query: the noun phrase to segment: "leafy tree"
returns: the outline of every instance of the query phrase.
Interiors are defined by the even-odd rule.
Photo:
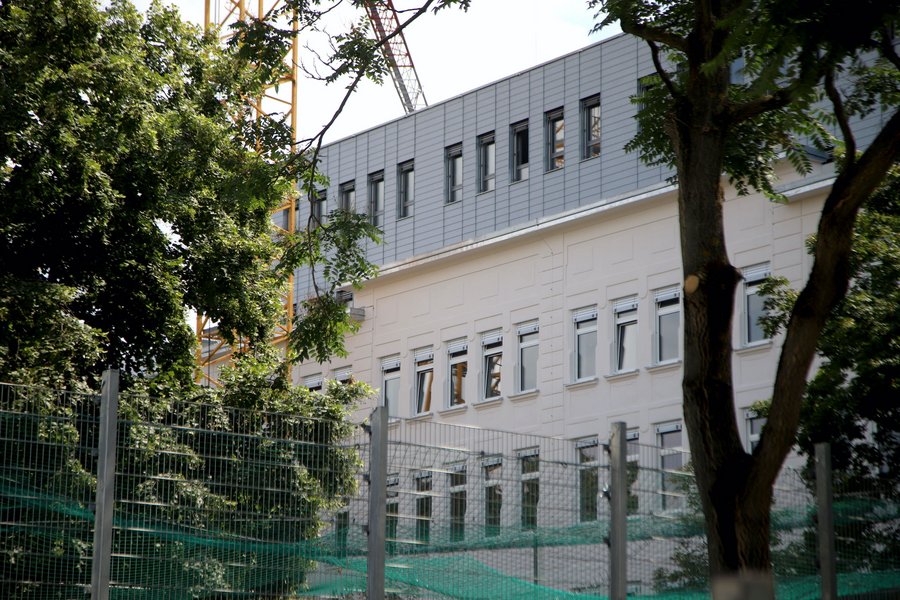
[[[808,457],[804,477],[810,489],[815,487],[815,443],[827,442],[831,445],[835,492],[840,506],[850,493],[858,499],[895,501],[900,490],[900,404],[900,326],[896,319],[900,305],[900,197],[900,175],[895,170],[881,189],[873,195],[859,215],[854,233],[850,263],[852,283],[847,295],[835,308],[819,339],[818,350],[822,363],[806,389],[798,435],[799,450]],[[843,568],[876,571],[887,567],[900,551],[900,522],[841,518],[839,514],[836,532],[838,558]],[[787,281],[775,279],[768,284],[770,314],[765,323],[768,331],[774,333],[784,325],[797,294],[787,286]],[[794,554],[808,556],[812,564],[816,555],[816,531],[810,530],[793,550]],[[767,403],[760,408],[766,413],[770,408]],[[817,242],[811,239],[811,251]]]
[[[280,166],[289,158],[277,147],[261,155],[249,147],[253,123],[231,119],[240,112],[241,97],[262,85],[250,64],[216,45],[216,40],[181,22],[174,11],[154,5],[144,20],[129,3],[118,0],[102,11],[90,0],[39,2],[24,0],[0,6],[0,276],[9,305],[20,302],[10,291],[26,288],[58,299],[31,306],[59,314],[34,317],[51,321],[68,314],[101,334],[103,359],[85,367],[96,372],[102,364],[120,365],[125,376],[170,372],[184,380],[191,378],[194,338],[183,315],[188,306],[211,314],[227,332],[236,331],[253,341],[265,339],[278,306],[276,293],[283,274],[270,267],[278,253],[269,236],[269,214],[291,187]],[[8,328],[1,345],[11,349],[32,343]],[[29,356],[10,351],[8,366],[28,365]],[[51,339],[54,332],[32,327],[29,333]],[[73,290],[64,303],[54,285]]]
[[[769,544],[771,487],[796,437],[806,380],[826,318],[845,293],[850,277],[850,244],[856,216],[900,154],[900,64],[888,25],[899,16],[896,3],[835,1],[810,4],[771,0],[757,2],[676,0],[591,0],[588,4],[608,13],[597,28],[618,21],[624,31],[647,41],[660,82],[644,100],[639,116],[642,129],[631,145],[647,161],[672,165],[677,173],[684,289],[684,358],[683,407],[706,524],[714,594],[738,573],[749,574],[770,597],[773,593]],[[777,197],[771,183],[775,161],[781,151],[802,171],[808,164],[799,148],[801,134],[823,147],[841,143],[838,173],[821,211],[812,271],[791,312],[774,383],[769,422],[752,456],[743,449],[734,412],[731,337],[735,290],[741,274],[728,260],[722,216],[724,172],[740,194],[754,188]],[[878,109],[886,111],[881,129],[859,153],[852,120]],[[813,119],[822,90],[831,106],[828,114],[841,138],[833,141]],[[744,81],[731,81],[731,63],[742,58]]]

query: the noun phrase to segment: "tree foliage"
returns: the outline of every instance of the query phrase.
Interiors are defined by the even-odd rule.
[[[185,322],[186,307],[209,313],[225,332],[236,332],[253,340],[265,340],[278,307],[276,292],[283,274],[270,268],[278,253],[269,235],[269,213],[291,189],[279,166],[287,157],[276,148],[263,156],[249,147],[253,123],[231,119],[241,113],[242,97],[261,85],[250,64],[219,48],[215,39],[181,22],[175,12],[155,5],[144,19],[127,2],[115,2],[101,11],[89,0],[69,2],[15,2],[0,6],[0,229],[0,265],[5,301],[14,306],[27,299],[9,292],[24,288],[62,300],[54,285],[71,290],[65,300],[33,307],[59,311],[57,316],[37,316],[51,320],[69,315],[102,334],[103,359],[86,366],[95,371],[104,363],[120,366],[126,376],[174,371],[189,379],[195,339]],[[8,366],[32,364],[27,356],[10,352]],[[27,339],[12,337],[1,340],[6,348],[21,346]],[[33,334],[52,339],[50,330],[31,328]]]
[[[167,387],[158,380],[140,380],[119,399],[118,452],[113,577],[120,589],[166,590],[201,597],[229,594],[287,595],[302,587],[310,567],[311,545],[324,526],[323,519],[356,492],[356,476],[361,465],[357,449],[346,443],[354,429],[348,413],[373,392],[366,384],[330,382],[322,393],[291,385],[272,347],[245,353],[224,372],[222,389],[195,388],[190,396],[182,386]],[[92,396],[63,394],[42,386],[9,387],[0,393],[6,453],[0,479],[0,516],[11,525],[0,530],[0,591],[4,597],[17,598],[78,595],[89,581],[93,514],[84,507],[96,496],[96,456],[89,451],[96,442],[96,408]]]

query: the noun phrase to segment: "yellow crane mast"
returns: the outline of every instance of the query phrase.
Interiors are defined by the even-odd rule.
[[[292,142],[296,143],[298,135],[299,38],[297,22],[294,18],[292,24],[280,24],[292,27],[293,34],[289,51],[284,58],[286,66],[285,75],[266,89],[260,97],[247,99],[247,107],[258,120],[274,114],[285,115],[291,126]],[[234,353],[244,349],[244,345],[239,339],[234,348],[227,343],[216,325],[206,315],[198,314],[196,326],[198,345],[196,352],[197,370],[195,380],[200,383],[217,387],[219,369],[230,362]],[[269,20],[284,4],[283,0],[256,1],[236,0],[205,0],[204,27],[219,31],[224,43],[232,34],[231,25],[237,22],[250,22],[254,20]],[[277,347],[285,348],[290,334],[294,313],[294,284],[292,274],[288,281],[286,293],[282,297],[284,312],[270,342]],[[296,231],[296,198],[290,195],[273,212],[273,233],[276,237]]]

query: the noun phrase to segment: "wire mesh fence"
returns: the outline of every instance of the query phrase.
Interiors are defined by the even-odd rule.
[[[365,429],[348,423],[203,403],[121,395],[117,427],[115,506],[109,585],[111,598],[364,598],[367,577],[370,441]],[[388,596],[410,598],[606,598],[609,590],[609,505],[604,496],[611,475],[606,441],[593,437],[570,440],[441,424],[426,420],[396,420],[387,427],[385,577]],[[86,598],[90,591],[99,426],[98,397],[0,384],[0,598]],[[627,578],[630,597],[708,598],[703,527],[686,449],[661,435],[658,446],[627,442]],[[896,489],[854,486],[847,490],[838,480],[834,505],[840,592],[845,594],[900,588],[899,511]],[[785,470],[774,490],[772,548],[779,598],[818,598],[814,497],[808,476]]]

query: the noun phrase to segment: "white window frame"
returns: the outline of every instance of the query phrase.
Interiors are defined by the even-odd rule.
[[[681,357],[682,334],[681,317],[681,289],[678,285],[654,291],[654,328],[652,342],[653,357],[652,364],[656,365],[669,364],[679,361]],[[676,351],[673,357],[663,357],[662,318],[673,314],[678,314],[678,324],[676,330]]]
[[[478,149],[478,189],[479,193],[491,191],[495,190],[496,174],[496,154],[495,135],[493,131],[478,137],[477,143]]]
[[[523,529],[531,530],[537,528],[538,524],[538,509],[540,501],[540,454],[539,447],[531,447],[515,451],[521,467],[519,469],[521,482],[520,487],[520,523]],[[534,507],[535,510],[533,526],[525,524],[525,492],[526,486],[536,482],[538,500]],[[536,470],[525,472],[526,464],[530,464],[529,458],[536,458],[537,466]]]
[[[377,227],[382,227],[384,224],[384,170],[370,173],[368,180],[368,189],[369,197],[368,208],[369,220],[371,224]]]
[[[426,471],[420,471],[414,475],[416,496],[415,501],[415,538],[418,543],[423,544],[429,543],[431,536],[431,528],[434,512],[434,503],[433,496],[434,484],[433,473]]]
[[[465,537],[466,516],[468,500],[467,487],[468,479],[467,466],[465,462],[448,465],[448,495],[450,502],[449,508],[450,518],[450,531],[449,538],[451,542],[463,541]],[[463,508],[461,516],[455,514],[456,509],[455,496],[461,494],[462,496]],[[459,475],[461,473],[464,480],[460,483],[454,483],[454,477]],[[454,528],[457,526],[461,527],[458,531]]]
[[[351,382],[352,376],[352,366],[347,366],[334,369],[333,375],[333,379],[343,384],[347,384]]]
[[[596,435],[575,440],[578,468],[578,480],[577,507],[579,522],[592,522],[597,521],[599,509],[599,493],[600,487],[599,482],[600,450],[599,440]],[[595,493],[590,503],[593,509],[593,515],[588,515],[583,504],[585,497],[585,491],[582,486],[585,478],[583,474],[586,470],[593,475]],[[585,448],[595,448],[595,456],[587,461],[587,455],[581,452]],[[585,518],[587,514],[590,518]]]
[[[490,400],[502,398],[502,370],[503,338],[502,331],[498,329],[482,333],[482,361],[481,394],[482,400]],[[497,394],[488,396],[488,391],[492,382],[492,371],[487,368],[491,358],[498,355],[500,357],[497,387]]]
[[[464,339],[447,342],[448,366],[448,375],[447,402],[448,408],[452,408],[466,405],[466,380],[468,376],[468,342]],[[455,380],[455,366],[462,364],[465,371],[460,389],[458,391],[458,401],[454,403]]]
[[[502,527],[503,505],[503,457],[496,455],[484,457],[481,462],[484,488],[484,527],[485,537],[493,537],[499,534]],[[488,504],[487,499],[488,489],[494,487],[499,488],[499,511],[497,515],[497,531],[494,531],[488,527],[493,527],[496,525],[488,525]],[[488,477],[490,469],[499,465],[499,469],[494,477]]]
[[[510,178],[512,182],[526,181],[529,177],[529,155],[530,151],[529,126],[528,119],[515,123],[510,126],[510,165],[511,169]]]
[[[322,391],[323,387],[323,377],[322,373],[318,373],[306,376],[303,378],[304,386],[311,391]]]
[[[338,209],[347,212],[355,212],[356,192],[355,180],[350,180],[350,181],[340,184],[339,188],[338,203]]]
[[[760,285],[771,275],[771,268],[768,262],[742,268],[743,284],[742,288],[743,292],[742,303],[743,314],[742,325],[742,341],[744,346],[750,346],[768,343],[769,338],[765,337],[764,332],[760,331],[761,338],[751,340],[751,335],[756,328],[750,323],[754,317],[751,310],[751,303],[753,298],[762,298],[759,292]],[[755,317],[758,322],[758,317],[764,316],[764,310]]]
[[[413,403],[413,414],[417,415],[430,414],[432,409],[434,382],[434,360],[433,349],[430,347],[419,349],[414,352],[414,367],[415,377]],[[423,383],[428,389],[423,389]],[[424,383],[421,376],[425,377]]]
[[[533,364],[525,365],[525,358],[526,351],[530,348],[539,348],[540,339],[539,336],[539,324],[536,320],[517,326],[517,336],[518,344],[516,378],[516,384],[517,392],[521,393],[538,390],[538,371],[539,349],[533,358]],[[534,380],[534,385],[530,387],[525,387],[526,375],[526,369],[534,368],[533,378]]]
[[[636,295],[616,300],[613,304],[613,338],[611,344],[612,374],[633,372],[637,369],[638,307],[638,300]],[[628,326],[634,326],[634,334],[629,337],[622,337]],[[630,338],[634,348],[629,349],[626,343]],[[629,350],[633,356],[628,355]]]
[[[413,213],[415,180],[415,171],[414,160],[410,160],[399,164],[397,168],[398,178],[397,213],[397,220],[411,217]]]
[[[581,100],[582,136],[582,158],[587,159],[599,156],[601,151],[601,124],[600,95],[595,95]]]
[[[400,373],[401,361],[399,355],[394,355],[382,359],[382,378],[381,405],[387,408],[389,418],[396,418],[400,416],[397,412],[399,410],[400,382]],[[397,380],[397,398],[388,398],[387,392],[388,387],[387,382]]]
[[[597,354],[598,326],[598,311],[596,306],[582,308],[572,312],[573,327],[572,375],[574,382],[588,381],[597,377]],[[590,364],[591,373],[584,373],[580,372],[582,346],[581,342],[582,338],[594,333],[593,352],[593,360]]]
[[[563,108],[559,108],[545,113],[546,165],[546,170],[549,172],[558,170],[563,168],[565,164],[565,121]]]
[[[316,191],[310,205],[311,217],[309,224],[308,223],[309,228],[314,229],[326,222],[327,214],[327,190],[324,189]]]
[[[656,427],[657,443],[659,448],[660,466],[660,486],[661,508],[664,510],[685,508],[685,496],[667,489],[666,482],[666,476],[668,469],[664,468],[665,457],[679,455],[681,463],[679,469],[683,469],[686,463],[685,456],[685,434],[681,421],[658,424]],[[664,447],[664,436],[675,432],[679,432],[679,445],[668,448]]]
[[[767,418],[759,415],[757,412],[751,409],[747,409],[745,412],[745,421],[747,445],[747,451],[752,454],[760,440],[762,431],[767,422]],[[754,424],[759,421],[763,422],[759,433],[753,433]]]
[[[463,197],[463,151],[461,142],[445,147],[445,204],[453,204],[461,201]]]

